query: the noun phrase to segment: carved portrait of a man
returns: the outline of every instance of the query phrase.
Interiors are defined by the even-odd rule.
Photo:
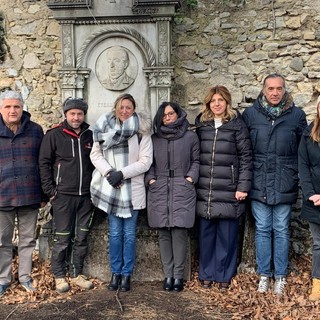
[[[101,55],[105,55],[97,63],[97,74],[100,81],[103,86],[109,90],[120,91],[125,89],[132,85],[135,80],[136,74],[132,74],[132,69],[134,70],[138,67],[135,59],[130,60],[129,51],[125,48],[121,46],[112,46],[104,51]],[[129,68],[130,62],[133,66]]]

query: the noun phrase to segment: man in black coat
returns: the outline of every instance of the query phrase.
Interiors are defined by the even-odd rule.
[[[248,127],[250,133],[253,151],[253,173],[252,188],[250,192],[251,206],[256,226],[256,260],[260,277],[258,292],[267,292],[269,288],[272,274],[271,265],[271,258],[273,255],[274,276],[275,280],[274,291],[277,295],[282,295],[285,287],[288,263],[289,241],[289,224],[292,206],[296,201],[298,193],[298,146],[303,131],[307,124],[305,113],[293,103],[292,97],[286,90],[284,77],[278,74],[271,74],[264,79],[263,88],[253,106],[244,111],[243,118]]]
[[[87,238],[92,219],[92,205],[90,193],[90,186],[93,167],[90,158],[90,154],[93,142],[92,132],[84,119],[88,106],[83,99],[66,99],[63,105],[63,110],[66,118],[61,124],[47,132],[43,139],[40,150],[39,161],[40,172],[42,188],[45,193],[52,201],[54,230],[54,242],[52,250],[51,266],[55,279],[56,290],[60,293],[69,291],[69,285],[65,278],[67,270],[68,251],[71,249],[69,268],[72,283],[86,289],[90,289],[94,286],[82,273],[83,264],[87,251]]]

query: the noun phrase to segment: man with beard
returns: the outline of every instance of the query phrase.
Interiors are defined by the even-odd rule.
[[[87,250],[87,240],[93,212],[90,194],[90,185],[93,166],[90,160],[90,155],[92,144],[92,133],[84,119],[88,106],[84,100],[69,98],[63,103],[63,111],[66,119],[56,127],[47,131],[43,139],[40,150],[39,162],[42,188],[45,193],[52,201],[54,234],[54,241],[52,251],[51,266],[55,279],[56,291],[60,293],[68,291],[70,287],[66,279],[68,267],[72,283],[86,289],[90,289],[94,286],[82,273],[83,265]]]

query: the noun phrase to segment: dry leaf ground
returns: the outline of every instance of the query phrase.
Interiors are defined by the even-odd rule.
[[[197,273],[194,272],[192,280],[187,282],[185,290],[180,293],[172,292],[168,293],[163,291],[161,283],[157,282],[140,283],[134,281],[130,293],[111,292],[106,289],[106,284],[94,279],[95,288],[87,292],[82,291],[74,286],[68,294],[60,295],[54,291],[54,283],[49,264],[39,262],[35,255],[33,278],[38,289],[37,293],[26,293],[18,283],[14,283],[0,301],[0,320],[35,320],[39,319],[58,320],[97,320],[104,319],[165,320],[188,319],[192,320],[211,319],[227,319],[232,320],[249,319],[314,320],[320,319],[320,302],[309,302],[308,297],[311,284],[310,274],[311,262],[310,257],[302,257],[291,259],[290,274],[287,279],[288,283],[285,295],[280,298],[276,296],[271,292],[267,294],[260,294],[256,292],[258,278],[255,274],[241,273],[234,278],[231,287],[227,290],[221,291],[216,284],[210,289],[205,289],[201,287],[197,279]],[[17,263],[14,262],[15,274]]]

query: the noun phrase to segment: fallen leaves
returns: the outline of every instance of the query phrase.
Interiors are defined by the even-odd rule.
[[[29,307],[37,308],[40,303],[49,303],[58,301],[62,303],[72,298],[72,296],[84,290],[74,285],[69,281],[71,289],[70,291],[64,294],[58,294],[55,290],[54,278],[50,270],[50,264],[47,262],[39,261],[37,252],[35,252],[33,259],[33,273],[32,271],[33,284],[37,291],[35,292],[28,292],[18,283],[18,257],[15,257],[12,263],[13,275],[14,280],[6,292],[1,298],[1,302],[5,304],[16,304],[29,303]],[[99,287],[103,282],[96,279],[89,279],[94,283],[95,287]]]
[[[265,320],[303,320],[320,319],[320,301],[314,302],[310,302],[308,298],[311,286],[311,261],[310,257],[301,256],[291,260],[290,273],[287,278],[287,284],[285,293],[281,298],[272,293],[272,285],[270,291],[265,294],[257,293],[258,277],[255,273],[249,273],[241,272],[233,279],[230,288],[222,291],[216,283],[209,289],[202,288],[198,280],[198,275],[196,271],[194,272],[191,280],[186,283],[185,290],[192,293],[196,306],[197,302],[201,301],[201,305],[205,304],[205,309],[202,313],[213,319],[218,315],[219,319],[238,320],[248,319]],[[27,302],[29,308],[39,308],[41,304],[49,303],[62,304],[71,299],[75,295],[83,290],[71,284],[71,290],[65,294],[59,294],[55,291],[54,284],[54,279],[51,273],[49,263],[39,261],[35,254],[33,264],[33,274],[34,284],[37,289],[35,293],[28,293],[21,287],[17,280],[13,282],[8,291],[2,298],[1,302],[5,304],[16,304],[18,306]],[[94,282],[95,288],[101,288],[103,282],[96,279],[89,279]],[[17,267],[18,263],[14,259],[13,266],[13,271],[16,279],[17,277]],[[163,300],[164,306],[169,302]],[[146,307],[146,312],[149,312]]]
[[[225,291],[220,290],[217,284],[214,284],[211,289],[206,289],[202,288],[199,282],[197,273],[194,273],[192,280],[187,283],[187,288],[207,300],[208,310],[212,312],[217,309],[222,310],[229,313],[229,319],[257,319],[261,320],[266,319],[270,320],[275,319],[287,320],[300,319],[320,319],[319,302],[310,302],[308,299],[309,291],[311,287],[311,280],[310,276],[311,270],[311,262],[310,257],[302,257],[302,256],[291,262],[295,265],[291,268],[296,271],[290,273],[287,278],[286,292],[283,296],[279,297],[272,292],[272,286],[268,293],[262,294],[257,292],[258,278],[257,274],[247,273],[240,273],[233,279],[230,288]]]

